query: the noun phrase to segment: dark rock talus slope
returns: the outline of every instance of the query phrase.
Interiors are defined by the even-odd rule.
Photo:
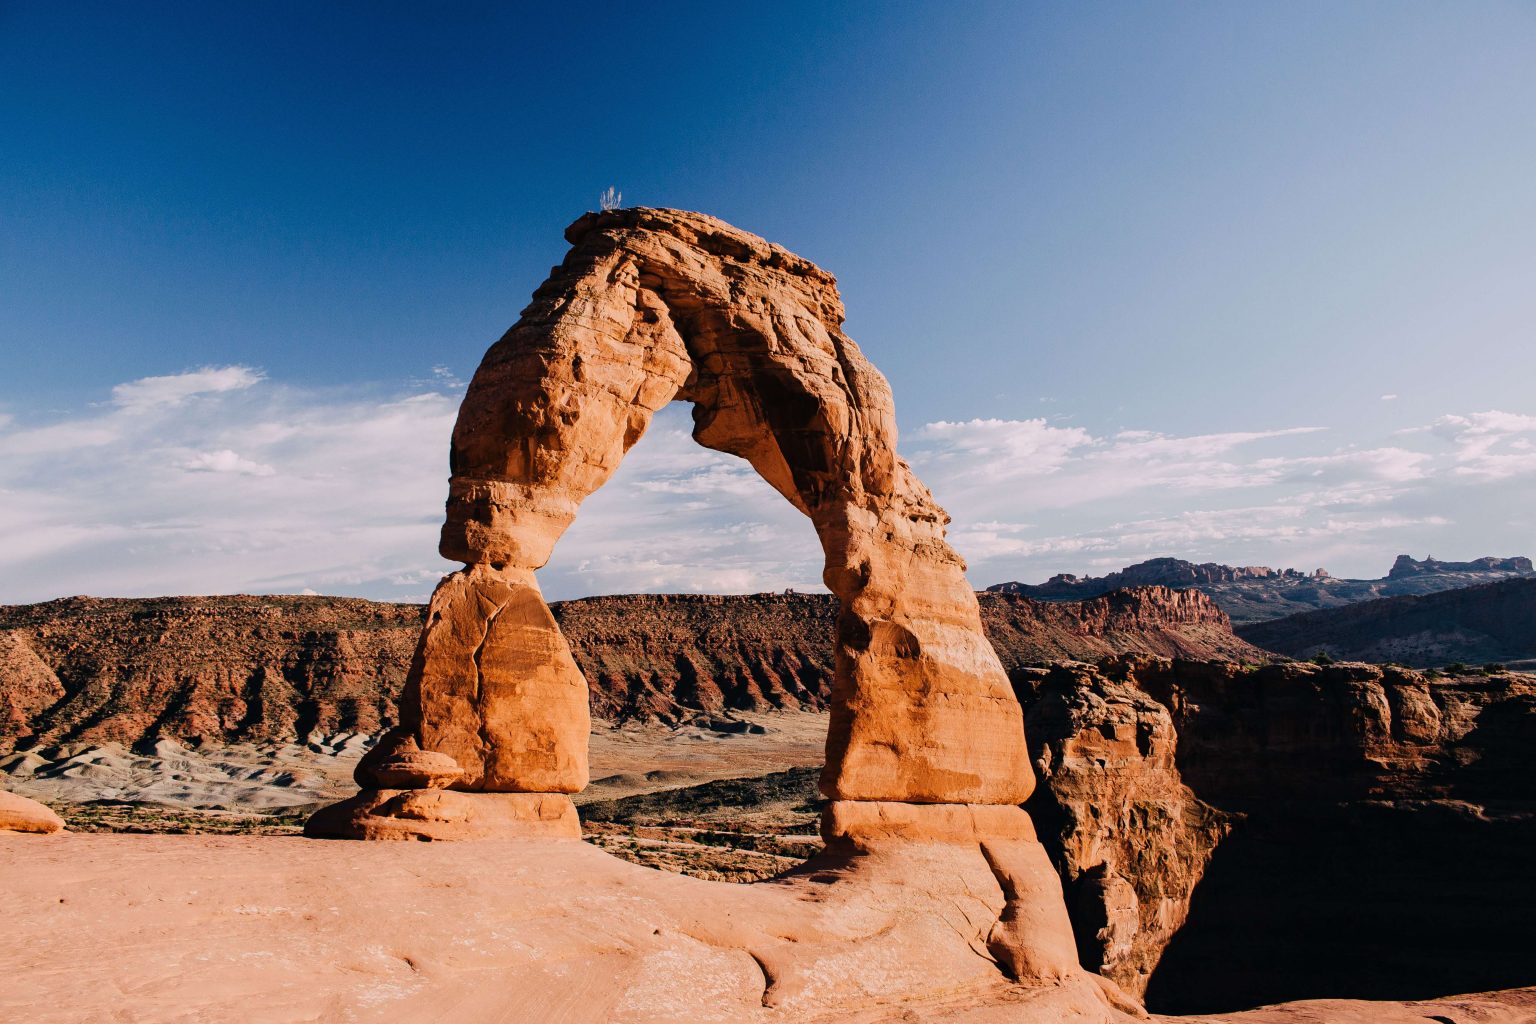
[[[1392,597],[1329,610],[1306,613],[1240,627],[1239,634],[1261,647],[1294,657],[1310,657],[1321,652],[1338,659],[1400,663],[1417,667],[1439,666],[1455,662],[1475,664],[1515,662],[1536,658],[1536,579],[1523,578],[1420,596]]]
[[[236,596],[140,600],[78,598],[0,609],[0,747],[140,742],[166,737],[184,741],[284,741],[318,733],[377,732],[395,721],[396,701],[423,620],[421,607],[342,598]],[[551,606],[590,685],[593,712],[603,718],[678,721],[704,711],[822,708],[831,685],[835,603],[828,595],[764,594],[738,596],[632,595],[561,602]],[[1260,659],[1263,654],[1233,635],[1225,615],[1199,594],[1147,588],[1073,604],[1044,604],[1008,595],[983,596],[983,621],[1007,667],[1071,658],[1092,660],[1127,651],[1195,658]]]
[[[1390,596],[1419,595],[1472,586],[1508,578],[1536,576],[1529,557],[1496,558],[1486,557],[1467,562],[1447,562],[1400,555],[1386,577],[1364,580],[1335,578],[1322,569],[1309,572],[1260,566],[1235,567],[1213,563],[1194,563],[1170,557],[1152,559],[1100,577],[1081,578],[1064,573],[1038,585],[1010,582],[992,586],[989,591],[1022,595],[1041,600],[1081,600],[1124,587],[1158,585],[1179,589],[1192,588],[1208,594],[1238,625],[1272,619],[1312,610],[1337,607]]]

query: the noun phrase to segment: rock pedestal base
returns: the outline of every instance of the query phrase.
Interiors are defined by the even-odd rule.
[[[442,841],[511,838],[581,838],[581,826],[571,798],[565,794],[463,792],[440,789],[389,790],[377,789],[361,791],[357,796],[319,810],[305,823],[305,835],[314,838],[417,841]]]
[[[1052,984],[1083,976],[1059,878],[1036,836],[1030,816],[1019,806],[974,804],[920,804],[899,802],[834,800],[827,805],[820,825],[827,852],[805,867],[813,873],[865,876],[889,871],[897,864],[900,884],[916,891],[940,890],[956,883],[968,896],[991,890],[990,902],[997,908],[995,920],[976,937],[1008,977],[1023,984]],[[1095,978],[1111,1005],[1139,1016],[1142,1010],[1111,983]],[[938,867],[923,867],[926,860]]]

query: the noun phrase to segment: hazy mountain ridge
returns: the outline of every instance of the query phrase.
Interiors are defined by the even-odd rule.
[[[1007,582],[988,587],[988,591],[1017,594],[1044,601],[1080,600],[1130,586],[1158,585],[1178,589],[1198,589],[1213,598],[1237,626],[1310,611],[1338,607],[1388,597],[1428,594],[1517,577],[1536,576],[1531,559],[1523,556],[1500,558],[1489,556],[1466,562],[1449,562],[1428,558],[1418,561],[1407,555],[1399,555],[1387,576],[1370,580],[1335,578],[1321,568],[1308,572],[1290,568],[1277,570],[1266,566],[1235,567],[1216,563],[1195,563],[1172,557],[1154,558],[1101,577],[1080,577],[1062,573],[1039,585]]]
[[[1513,578],[1492,583],[1421,595],[1406,595],[1293,615],[1285,618],[1238,626],[1237,633],[1253,643],[1284,655],[1303,658],[1322,653],[1339,660],[1398,663],[1415,667],[1441,666],[1455,662],[1474,664],[1523,662],[1536,657],[1536,578]]]

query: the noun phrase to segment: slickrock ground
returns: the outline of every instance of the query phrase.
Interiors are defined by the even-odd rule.
[[[1342,993],[1387,998],[1531,984],[1536,968],[1526,924],[1536,913],[1536,890],[1526,865],[1536,835],[1531,676],[1431,678],[1416,672],[1359,665],[1249,667],[1134,659],[1021,672],[1016,679],[1040,784],[1028,807],[1063,879],[1082,960],[1134,991],[1148,982],[1153,1007],[1226,1011],[1309,994]],[[594,778],[583,813],[589,840],[630,860],[707,877],[746,881],[782,870],[813,849],[824,714],[752,715],[718,723],[740,732],[634,724],[593,733]],[[1331,1004],[1310,1020],[1379,1019],[1380,1005],[1341,1010]],[[1401,1019],[1478,1020],[1443,1007]],[[1278,1019],[1308,1019],[1297,1006]]]
[[[0,836],[8,930],[27,939],[0,948],[0,1019],[63,1024],[127,1021],[261,1024],[306,1021],[414,1024],[791,1021],[1004,1024],[1107,1024],[1135,1020],[1108,1007],[1091,984],[1078,981],[1030,990],[1009,985],[975,942],[976,929],[994,916],[1001,897],[990,878],[971,878],[974,895],[955,895],[950,876],[956,866],[942,851],[926,850],[905,859],[868,858],[850,880],[829,884],[810,874],[784,884],[731,885],[657,872],[619,861],[583,843],[544,840],[453,844],[368,844],[273,838],[59,836]],[[1514,1024],[1536,1016],[1536,989],[1417,1004],[1308,1003],[1204,1019],[1249,1024],[1423,1024],[1424,1020]]]

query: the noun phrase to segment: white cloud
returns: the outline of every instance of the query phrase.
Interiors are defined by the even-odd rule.
[[[447,443],[459,396],[436,390],[391,397],[369,389],[323,392],[275,385],[247,367],[227,367],[134,381],[114,388],[111,404],[56,423],[22,427],[0,435],[0,535],[0,600],[23,601],[80,593],[123,595],[342,588],[369,594],[422,596],[430,586],[394,587],[391,577],[447,567],[434,553],[445,485]]]
[[[248,459],[229,449],[221,449],[217,451],[200,452],[179,464],[182,469],[193,472],[230,473],[255,476],[271,476],[275,471],[271,466]]]
[[[1536,474],[1536,451],[1532,451],[1529,439],[1521,435],[1536,434],[1536,416],[1492,410],[1468,415],[1445,415],[1429,427],[1434,434],[1450,442],[1454,447],[1455,471],[1460,475],[1483,481],[1497,481]]]
[[[1400,432],[1397,444],[1347,444],[1314,426],[1182,435],[1130,428],[1102,435],[1079,429],[1066,436],[1042,421],[948,423],[918,432],[919,444],[907,454],[952,517],[951,542],[969,562],[977,586],[1008,579],[1040,580],[1059,572],[1103,571],[1161,554],[1242,564],[1325,566],[1352,574],[1380,575],[1399,551],[1458,550],[1465,556],[1522,553],[1529,535],[1519,512],[1536,499],[1536,418],[1502,412],[1443,417],[1431,426]],[[1471,496],[1463,486],[1504,480],[1513,492]],[[1032,444],[999,442],[1011,429]],[[1453,442],[1450,451],[1434,449],[1436,436]]]
[[[1042,418],[1023,420],[977,419],[957,422],[940,421],[927,424],[920,432],[920,438],[932,442],[931,457],[934,461],[962,461],[977,467],[987,464],[1010,476],[1046,475],[1054,472],[1066,463],[1073,452],[1093,443],[1093,439],[1085,429],[1074,427],[1052,427]]]
[[[51,423],[0,419],[0,601],[31,601],[64,595],[313,591],[420,600],[453,565],[435,556],[447,475],[447,446],[463,385],[441,368],[393,393],[375,387],[320,391],[279,384],[244,366],[135,380],[112,390],[112,401]],[[969,562],[974,584],[1112,569],[1156,554],[1380,575],[1396,553],[1519,554],[1533,522],[1522,510],[1536,507],[1536,416],[1490,411],[1446,416],[1380,444],[1309,426],[1180,434],[1133,428],[1101,433],[1044,419],[938,421],[914,431],[904,453],[953,518],[950,541]],[[821,555],[811,524],[739,459],[703,449],[691,440],[687,411],[678,405],[664,410],[606,487],[589,498],[540,579],[550,597],[644,590],[700,591],[807,590],[820,587]]]
[[[1380,396],[1380,401],[1393,401],[1397,400],[1399,396],[1394,393],[1387,393]]]
[[[246,389],[258,383],[264,376],[261,372],[245,366],[231,366],[219,368],[208,367],[172,375],[147,377],[115,386],[112,390],[112,404],[124,410],[139,412],[161,407],[178,405],[191,397]]]

